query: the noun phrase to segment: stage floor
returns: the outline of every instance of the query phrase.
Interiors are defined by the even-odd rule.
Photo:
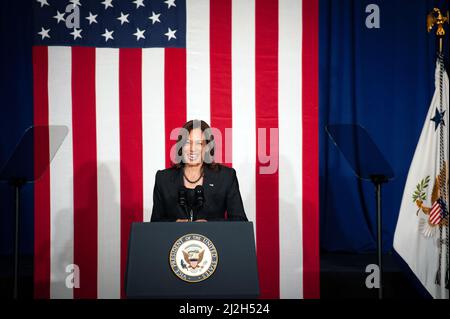
[[[326,253],[322,251],[321,256],[321,299],[376,299],[378,295],[377,289],[368,289],[365,284],[366,278],[369,274],[365,272],[366,266],[370,264],[376,264],[376,254],[370,254]],[[401,266],[397,259],[391,254],[387,254],[383,256],[384,274],[384,297],[387,299],[415,299],[428,297],[409,274],[402,270]],[[20,286],[20,294],[21,298],[28,299],[33,297],[33,259],[29,256],[22,256],[20,266],[21,277]],[[12,258],[4,256],[0,258],[0,299],[12,298]]]
[[[374,299],[378,298],[378,289],[370,289],[366,287],[366,278],[371,274],[366,272],[367,265],[372,264],[377,264],[377,254],[329,253],[321,252],[321,298],[326,299]],[[383,294],[385,299],[418,299],[429,298],[429,296],[424,290],[412,274],[392,253],[383,255]]]

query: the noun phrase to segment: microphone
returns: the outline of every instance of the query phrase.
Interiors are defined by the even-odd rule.
[[[184,210],[187,216],[188,215],[189,215],[187,211],[186,198],[186,191],[184,189],[180,188],[178,192],[178,203]]]
[[[180,206],[185,207],[186,205],[186,193],[184,189],[179,189],[178,194],[178,202]]]
[[[205,201],[204,194],[204,190],[203,186],[199,185],[197,185],[194,190],[194,207],[197,214],[199,212],[199,208],[202,207]],[[191,220],[193,220],[193,216],[192,215],[193,211],[191,209]]]
[[[203,186],[199,185],[197,186],[196,186],[194,190],[195,196],[195,206],[198,208],[202,207],[205,201],[204,194],[204,190]]]

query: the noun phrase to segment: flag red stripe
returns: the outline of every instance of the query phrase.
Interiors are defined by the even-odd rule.
[[[121,296],[125,298],[124,287],[124,275],[126,264],[128,241],[131,224],[133,222],[141,222],[143,219],[143,181],[142,118],[142,49],[126,49],[120,49],[119,58],[119,105],[120,127],[120,160],[121,218]]]
[[[224,0],[220,1],[210,1],[210,70],[211,78],[210,82],[211,106],[211,127],[219,129],[222,134],[221,161],[231,167],[232,149],[231,133],[226,141],[229,154],[225,158],[225,128],[232,128],[232,56],[231,39],[232,29],[231,31],[232,19],[231,8],[232,4],[231,0]],[[230,159],[229,163],[226,162],[226,158]]]
[[[435,203],[432,207],[431,213],[433,213],[440,209],[440,204],[439,206],[438,202],[435,202]]]
[[[440,222],[441,218],[440,214],[441,212],[441,208],[438,202],[434,202],[436,203],[432,206],[432,208],[430,212],[430,218],[429,216],[430,223],[434,224],[438,224]]]
[[[47,169],[40,178],[34,185],[34,291],[34,298],[50,298],[50,246],[51,244],[50,231],[50,169]],[[41,46],[34,46],[32,50],[33,66],[34,117],[34,125],[48,125],[49,118],[48,101],[48,51],[47,47]],[[38,167],[49,165],[49,139],[47,133],[47,137],[40,136],[39,140],[35,139],[34,158],[34,166],[36,172]]]
[[[319,186],[318,165],[319,161],[318,140],[318,27],[319,15],[318,8],[318,0],[302,1],[303,9],[302,24],[303,22],[302,61],[303,68],[302,77],[302,105],[303,149],[302,153],[303,171],[303,266],[303,282],[304,298],[320,298],[320,292],[319,223]]]
[[[97,298],[97,211],[97,166],[96,119],[95,68],[95,48],[81,47],[72,47],[72,122],[73,144],[73,163],[74,175],[73,187],[74,223],[74,263],[80,268],[80,287],[74,290],[74,298]]]
[[[440,216],[435,216],[430,222],[433,224],[437,224],[439,223],[441,219],[440,220]]]
[[[431,224],[435,225],[440,224],[438,223],[442,220],[441,219],[439,216],[435,216],[437,217],[435,218],[431,220],[430,219]]]
[[[255,4],[255,26],[256,30],[255,39],[255,49],[256,53],[255,70],[256,129],[261,128],[266,128],[266,153],[270,155],[270,128],[278,128],[278,6],[278,0],[257,0]],[[280,270],[279,261],[279,218],[278,171],[273,174],[260,174],[260,168],[269,164],[261,163],[257,155],[256,170],[256,215],[257,253],[261,298],[279,298],[279,274]],[[259,148],[259,143],[257,138],[257,151]]]
[[[431,224],[439,224],[439,223],[441,220],[441,207],[439,203],[438,202],[434,202],[436,203],[432,206],[431,212],[430,210],[430,215],[429,219]]]
[[[165,51],[165,80],[164,84],[165,88],[165,125],[166,167],[171,167],[170,150],[175,141],[170,141],[170,132],[175,128],[181,127],[186,121],[187,114],[186,107],[187,103],[186,94],[186,50],[179,48],[167,48]]]
[[[431,213],[430,216],[431,219],[435,218],[435,217],[440,215],[440,211],[435,211]]]
[[[438,211],[436,212],[435,212],[430,215],[430,219],[434,220],[435,218],[440,216],[440,212]]]

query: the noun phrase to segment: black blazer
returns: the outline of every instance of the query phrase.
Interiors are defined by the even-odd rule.
[[[194,216],[194,220],[199,219],[205,219],[209,221],[216,221],[225,220],[225,212],[227,212],[227,220],[242,221],[247,221],[240,193],[235,169],[221,165],[217,165],[217,169],[210,168],[205,165],[204,170],[203,184],[204,192],[204,204]],[[178,195],[179,189],[184,187],[183,174],[182,169],[170,168],[157,171],[155,181],[153,200],[153,208],[151,221],[174,221],[177,219],[186,219],[188,217],[185,211],[178,203]]]

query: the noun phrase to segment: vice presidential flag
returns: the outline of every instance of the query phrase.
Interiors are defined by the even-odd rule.
[[[430,294],[435,298],[449,298],[448,282],[449,260],[448,248],[449,232],[448,223],[449,181],[448,176],[449,92],[449,81],[442,60],[438,59],[436,66],[435,79],[435,90],[415,152],[407,178],[394,238],[394,248],[405,261]]]
[[[246,214],[255,227],[261,296],[268,298],[313,298],[319,296],[318,194],[318,0],[33,0],[34,10],[33,56],[34,76],[34,124],[39,125],[66,125],[69,133],[44,176],[35,186],[35,296],[43,298],[122,298],[128,238],[131,222],[150,221],[155,172],[170,165],[169,152],[175,141],[170,133],[188,120],[201,119],[222,132],[222,162],[236,169]],[[49,153],[50,139],[48,145],[40,145],[36,152]],[[275,169],[269,175],[263,172],[267,165]]]

